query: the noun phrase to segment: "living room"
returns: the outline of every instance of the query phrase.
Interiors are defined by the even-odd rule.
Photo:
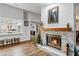
[[[74,56],[75,52],[74,47],[76,47],[76,41],[75,37],[76,39],[75,22],[76,20],[75,19],[74,12],[75,14],[74,9],[74,5],[76,4],[72,3],[59,3],[55,4],[51,3],[0,3],[0,55],[3,56]]]

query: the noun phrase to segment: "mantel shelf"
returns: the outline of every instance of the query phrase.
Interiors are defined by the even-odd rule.
[[[42,28],[43,31],[67,31],[69,32],[73,29],[69,28]]]

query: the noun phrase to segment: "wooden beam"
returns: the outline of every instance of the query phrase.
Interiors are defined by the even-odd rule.
[[[42,28],[43,31],[71,31],[73,29],[69,28]]]

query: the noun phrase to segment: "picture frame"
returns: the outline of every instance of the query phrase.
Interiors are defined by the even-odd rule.
[[[24,26],[29,26],[29,22],[28,21],[24,21]]]
[[[59,7],[57,6],[53,8],[48,10],[48,24],[58,23],[58,18],[59,14],[58,16],[59,12]]]

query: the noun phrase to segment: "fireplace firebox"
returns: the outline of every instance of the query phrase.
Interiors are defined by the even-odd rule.
[[[46,37],[46,44],[49,46],[59,49],[61,49],[61,37],[62,36],[58,35],[47,34]]]

